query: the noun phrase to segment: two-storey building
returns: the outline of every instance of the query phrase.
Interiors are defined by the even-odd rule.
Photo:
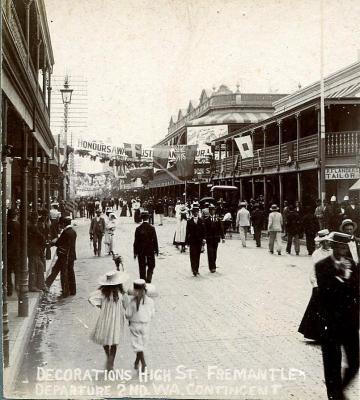
[[[214,184],[236,184],[239,188],[239,198],[248,200],[263,195],[267,204],[277,203],[282,205],[284,200],[292,202],[298,200],[305,204],[314,204],[314,200],[321,197],[321,162],[325,167],[325,185],[327,198],[335,194],[340,202],[359,176],[360,128],[360,63],[358,62],[328,76],[325,80],[325,159],[321,160],[320,119],[320,81],[274,102],[274,112],[272,116],[260,122],[215,139],[213,143],[217,156],[215,173],[213,178]],[[250,135],[253,147],[254,157],[242,159],[234,138]]]
[[[1,8],[2,18],[2,72],[1,76],[2,114],[2,222],[3,232],[7,233],[7,207],[14,207],[17,199],[21,200],[20,215],[20,250],[19,258],[20,276],[18,298],[18,316],[28,316],[28,281],[27,248],[28,206],[32,202],[32,209],[37,211],[39,204],[49,206],[52,163],[55,169],[54,174],[58,174],[55,144],[50,128],[51,82],[51,75],[54,61],[45,8],[43,0],[3,0]],[[9,361],[9,344],[6,291],[7,267],[7,234],[3,236],[2,248],[4,305],[3,319],[4,334],[3,338],[5,367]]]
[[[171,117],[168,129],[168,134],[156,145],[167,145],[172,146],[184,144],[196,144],[210,147],[211,140],[224,134],[228,135],[241,129],[251,126],[269,118],[274,112],[273,102],[284,97],[285,94],[241,93],[238,85],[236,91],[231,91],[226,85],[222,85],[216,90],[203,90],[198,102],[190,100],[187,109],[180,109],[177,115]],[[148,186],[156,196],[180,196],[184,193],[185,183],[174,180],[168,173],[159,171]],[[200,173],[189,182],[187,188],[190,194],[196,195],[203,192],[201,186],[205,187],[210,178],[210,165],[198,165]],[[201,134],[196,132],[201,129]]]

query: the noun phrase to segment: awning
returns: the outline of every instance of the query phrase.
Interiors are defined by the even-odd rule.
[[[352,191],[358,190],[360,191],[360,179],[352,185],[352,186],[348,189]]]
[[[327,93],[325,95],[326,98],[330,98],[349,97],[353,97],[360,93],[360,82],[356,83],[341,89],[333,92]]]
[[[200,118],[189,121],[185,124],[188,126],[195,126],[214,125],[227,124],[254,123],[252,124],[258,123],[266,119],[271,117],[274,113],[258,112],[245,112],[241,112],[219,113],[214,113],[204,116]]]

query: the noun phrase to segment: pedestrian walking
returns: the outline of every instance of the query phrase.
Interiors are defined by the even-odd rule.
[[[39,227],[38,222],[39,217],[36,212],[32,212],[30,216],[30,222],[28,228],[28,253],[29,275],[29,292],[40,292],[45,289],[44,275],[45,267],[41,256],[41,252],[45,249],[46,239],[42,233]]]
[[[134,259],[138,258],[139,272],[140,278],[145,280],[147,283],[151,283],[152,279],[153,272],[155,267],[155,253],[158,257],[159,251],[158,246],[158,242],[156,232],[154,227],[148,223],[149,215],[147,211],[144,211],[141,215],[142,220],[142,224],[136,228],[135,233],[135,237],[133,247]]]
[[[246,247],[246,243],[247,233],[250,227],[250,213],[246,208],[246,203],[241,201],[239,205],[241,207],[237,213],[236,222],[236,226],[239,230],[240,235],[240,239],[243,247]]]
[[[283,209],[282,213],[283,221],[283,226],[284,234],[283,238],[286,239],[287,239],[287,229],[286,231],[287,223],[287,217],[289,210],[289,206],[288,201],[285,200],[283,204]]]
[[[307,251],[308,251],[308,255],[312,255],[316,247],[314,238],[315,240],[316,233],[320,230],[319,221],[319,220],[315,215],[313,211],[312,207],[308,206],[304,208],[304,216],[302,219],[302,225],[305,235]]]
[[[203,221],[199,217],[199,207],[192,207],[191,212],[192,216],[187,223],[186,230],[186,243],[189,247],[191,269],[194,276],[199,275],[199,269],[200,257],[203,247],[205,243],[205,230]]]
[[[317,281],[315,271],[315,267],[316,263],[328,257],[332,254],[332,250],[330,246],[330,243],[327,238],[330,232],[326,229],[318,231],[315,242],[319,244],[319,248],[314,251],[312,255],[312,266],[310,272],[309,279],[312,286],[312,292],[311,297],[299,327],[298,332],[302,334],[307,339],[319,341],[321,336],[319,312],[319,294]]]
[[[294,241],[295,252],[298,256],[300,252],[300,236],[302,229],[301,221],[299,213],[294,209],[293,205],[288,206],[289,212],[288,210],[286,221],[287,242],[286,253],[291,254],[292,241]]]
[[[60,271],[60,276],[62,291],[62,296],[65,297],[76,294],[76,281],[74,269],[74,262],[76,259],[76,241],[77,235],[71,224],[71,217],[65,217],[63,223],[64,223],[64,227],[58,239],[53,240],[51,244],[57,247],[56,253],[58,258],[50,274],[45,281],[47,290],[49,289],[59,273]]]
[[[226,233],[229,232],[229,237],[232,238],[232,226],[233,222],[232,215],[229,209],[225,209],[225,213],[222,220],[223,226],[224,237],[226,237]]]
[[[251,221],[254,231],[254,235],[257,247],[261,247],[261,234],[264,224],[264,219],[265,221],[264,215],[264,211],[260,209],[260,207],[259,203],[255,203],[254,205],[254,209],[251,215]]]
[[[93,241],[93,245],[94,255],[101,256],[102,240],[103,236],[105,232],[105,221],[103,217],[101,217],[101,210],[97,208],[96,213],[96,217],[94,217],[91,221],[89,232],[91,242],[92,241]]]
[[[221,222],[215,215],[215,207],[212,203],[209,206],[209,211],[204,213],[205,217],[204,222],[205,233],[205,237],[207,249],[208,263],[209,269],[211,273],[215,273],[217,268],[216,264],[217,256],[218,245],[221,239],[224,244],[225,241],[223,232]]]
[[[316,275],[319,291],[319,304],[321,323],[321,343],[325,380],[327,391],[328,399],[335,400],[344,399],[344,391],[351,382],[359,370],[359,271],[353,260],[346,257],[351,236],[340,232],[332,232],[328,237],[333,249],[333,254],[315,264]],[[347,367],[342,375],[342,351],[346,353]]]
[[[341,209],[338,203],[337,204],[336,196],[333,195],[330,200],[330,204],[326,206],[324,214],[325,226],[330,232],[333,231],[338,231],[342,218]]]
[[[129,199],[127,202],[127,207],[129,211],[129,216],[132,217],[132,201]]]
[[[106,246],[106,251],[109,255],[114,254],[114,241],[116,229],[116,221],[117,217],[114,213],[110,213],[109,215],[109,219],[106,223],[105,232],[104,242]]]
[[[187,221],[188,211],[185,205],[182,205],[177,216],[177,222],[174,240],[176,247],[181,246],[181,253],[185,252],[186,250],[186,233]]]
[[[283,223],[283,219],[278,207],[276,204],[273,204],[270,209],[270,212],[268,222],[269,245],[269,250],[272,255],[274,252],[274,245],[276,240],[276,248],[278,255],[281,255],[281,239],[282,241],[281,235]]]
[[[51,203],[50,213],[51,233],[51,239],[57,238],[57,237],[59,233],[59,221],[61,214],[61,213],[58,209],[59,204],[57,203]]]
[[[125,317],[125,311],[129,303],[129,299],[123,285],[128,281],[128,275],[122,271],[112,271],[105,274],[99,281],[100,287],[94,292],[90,296],[88,300],[92,305],[101,309],[96,323],[91,335],[91,339],[96,343],[103,346],[106,356],[106,369],[110,370],[114,369],[114,362],[117,351],[117,347],[122,341],[124,337]]]
[[[360,255],[360,238],[355,237],[354,234],[356,232],[357,228],[357,224],[350,219],[345,219],[342,223],[340,227],[340,231],[350,235],[351,237],[348,245],[349,247],[347,257],[351,258],[355,263],[355,264],[359,265]]]
[[[134,364],[134,369],[139,370],[139,365],[141,362],[141,371],[144,372],[146,368],[145,353],[149,339],[150,323],[155,313],[154,300],[147,295],[146,282],[142,279],[134,280],[133,289],[133,295],[129,302],[125,315],[129,322],[129,327],[131,338],[131,342],[133,349],[136,354],[136,358]]]
[[[316,206],[314,214],[317,220],[319,225],[319,229],[322,230],[325,228],[325,224],[324,220],[325,214],[325,209],[320,199],[319,198],[316,202]]]
[[[139,200],[137,199],[135,199],[132,204],[133,213],[134,217],[134,222],[137,223],[141,223],[141,209],[140,211],[141,204]]]
[[[164,205],[161,199],[160,198],[155,206],[155,215],[156,213],[159,217],[159,226],[162,226],[163,224],[164,209]]]

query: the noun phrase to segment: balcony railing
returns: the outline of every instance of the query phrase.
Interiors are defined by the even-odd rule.
[[[356,155],[360,153],[360,131],[345,131],[341,132],[331,132],[326,134],[326,154],[331,157],[334,156],[351,156]]]
[[[292,155],[292,162],[296,161],[301,162],[314,160],[318,155],[319,148],[318,143],[318,133],[299,139],[299,150],[298,152],[296,140],[282,144],[280,147],[280,164],[279,161],[279,145],[267,147],[266,149],[262,148],[254,151],[254,158],[242,159],[237,155],[227,157],[222,160],[216,160],[216,174],[222,176],[229,176],[253,168],[275,167],[279,165],[286,165],[289,160],[289,155]],[[360,131],[348,131],[344,132],[332,132],[326,133],[326,157],[347,156],[354,156],[360,154]],[[235,161],[237,161],[237,165],[234,172]]]

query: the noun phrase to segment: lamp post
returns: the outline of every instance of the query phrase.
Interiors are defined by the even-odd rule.
[[[64,155],[67,159],[68,156],[67,151],[68,137],[67,139],[68,121],[68,109],[70,102],[71,104],[71,100],[73,89],[69,89],[69,79],[67,74],[65,77],[64,85],[64,89],[60,89],[64,106]],[[64,176],[64,178],[63,199],[66,200],[67,198],[67,193],[66,176]],[[70,186],[71,184],[71,164],[70,166]],[[72,145],[72,134],[71,137],[71,144],[69,145]]]

